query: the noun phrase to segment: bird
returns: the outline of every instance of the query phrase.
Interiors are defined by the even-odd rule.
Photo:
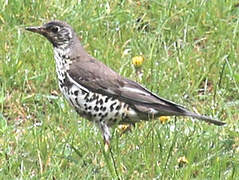
[[[138,122],[143,121],[149,121],[164,116],[186,116],[198,119],[221,127],[225,122],[193,112],[184,107],[173,102],[160,97],[136,82],[120,75],[109,67],[89,54],[82,45],[76,33],[70,25],[63,21],[53,20],[39,26],[26,27],[25,30],[37,33],[48,39],[53,46],[54,56],[59,87],[60,90],[67,100],[81,117],[85,118],[95,123],[99,128],[102,133],[104,142],[105,144],[110,145],[111,135],[111,128],[118,125],[125,124],[133,125]]]

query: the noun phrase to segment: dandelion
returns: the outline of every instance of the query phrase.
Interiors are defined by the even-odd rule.
[[[139,78],[141,81],[143,73],[143,72],[141,68],[144,60],[143,56],[134,56],[132,59],[132,64],[134,65],[136,76],[137,74],[136,78]]]
[[[188,164],[188,161],[184,155],[183,157],[179,157],[178,160],[178,166],[181,167],[184,165]]]
[[[120,132],[120,136],[121,136],[128,131],[131,130],[131,125],[119,125],[119,127],[118,127]]]
[[[120,125],[119,128],[121,131],[125,131],[128,127],[130,125]]]
[[[144,61],[144,58],[141,56],[136,56],[132,58],[132,62],[134,66],[136,69],[141,67]]]
[[[159,119],[162,124],[164,124],[170,120],[169,116],[160,116]]]

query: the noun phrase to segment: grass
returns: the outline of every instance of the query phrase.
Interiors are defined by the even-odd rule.
[[[166,0],[140,1],[125,0],[121,1],[110,1],[106,0],[90,1],[5,1],[1,0],[2,7],[0,11],[0,101],[0,179],[143,179],[237,179],[239,175],[239,77],[238,58],[239,46],[238,42],[239,36],[238,24],[239,20],[239,9],[236,1],[201,1],[197,0],[183,1]],[[184,105],[203,114],[207,114],[227,122],[227,126],[218,127],[187,118],[177,118],[171,117],[169,122],[162,124],[158,121],[139,123],[132,131],[121,136],[119,131],[115,129],[112,141],[112,153],[104,151],[101,134],[95,126],[75,113],[59,92],[55,74],[55,69],[52,47],[47,40],[35,34],[24,31],[24,27],[34,25],[40,25],[52,19],[65,20],[74,27],[88,52],[121,74],[131,79],[137,79],[131,61],[133,56],[142,55],[145,60],[142,68],[144,73],[140,83],[160,96]],[[177,162],[181,157],[185,157],[187,162]]]

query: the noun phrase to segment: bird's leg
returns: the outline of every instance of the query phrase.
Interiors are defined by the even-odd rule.
[[[117,168],[116,169],[116,165],[112,150],[110,146],[110,143],[111,135],[109,127],[103,122],[101,122],[98,124],[102,132],[104,140],[104,148],[105,152],[108,152],[109,151],[113,162],[113,166],[117,177],[118,177],[117,179],[119,179]]]
[[[102,132],[104,141],[104,145],[105,151],[108,151],[110,147],[110,142],[111,136],[109,128],[105,123],[101,122],[100,121],[99,126],[99,127]]]

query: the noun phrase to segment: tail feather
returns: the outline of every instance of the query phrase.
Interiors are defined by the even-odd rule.
[[[188,116],[194,118],[210,123],[220,126],[225,125],[226,123],[215,119],[207,116],[202,115],[195,113],[180,105],[176,104],[173,103],[168,101],[167,103],[168,105],[169,106],[161,105],[162,104],[155,106],[158,111],[160,115],[179,116]]]
[[[186,111],[184,116],[189,116],[203,121],[214,124],[220,126],[225,125],[226,123],[212,118],[207,116],[200,115],[189,111]]]

